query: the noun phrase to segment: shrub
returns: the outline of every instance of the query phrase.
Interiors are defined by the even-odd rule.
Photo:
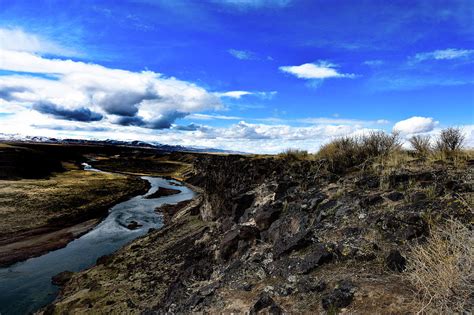
[[[286,150],[278,155],[278,156],[286,159],[299,160],[304,160],[309,158],[309,154],[308,151],[305,150],[293,149],[290,148]]]
[[[448,154],[450,154],[460,150],[464,146],[465,137],[461,129],[457,128],[447,128],[442,130],[436,142],[436,149],[441,152]]]
[[[343,137],[334,140],[326,144],[321,147],[318,153],[318,158],[328,161],[328,166],[330,170],[339,173],[346,171],[347,169],[356,165],[360,164],[362,160],[359,139],[355,137]]]
[[[427,157],[431,151],[431,137],[429,136],[422,136],[418,135],[416,136],[412,136],[409,140],[409,142],[417,155],[420,157]]]
[[[397,149],[399,149],[401,145],[400,141],[399,134],[395,132],[391,134],[387,134],[382,131],[374,131],[365,136],[361,137],[361,145],[366,155],[370,157],[385,156]]]
[[[327,144],[323,145],[318,152],[318,157],[327,161],[330,170],[337,173],[342,173],[353,167],[358,166],[372,159],[379,157],[385,157],[400,147],[399,137],[397,133],[391,134],[387,134],[381,131],[376,131],[360,137],[344,137],[336,139]]]
[[[417,291],[416,299],[421,303],[419,313],[449,314],[462,313],[466,310],[472,311],[474,295],[474,232],[457,221],[449,220],[446,224],[432,229],[430,237],[426,243],[412,246],[411,251],[407,258],[408,263],[405,275]]]

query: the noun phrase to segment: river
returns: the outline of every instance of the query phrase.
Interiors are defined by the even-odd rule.
[[[51,283],[51,277],[63,271],[79,271],[93,266],[98,257],[112,253],[139,236],[145,235],[150,228],[159,228],[163,225],[162,216],[154,211],[156,207],[165,204],[172,204],[182,201],[192,199],[195,195],[193,191],[175,181],[157,177],[143,177],[143,179],[150,182],[152,188],[144,195],[134,197],[111,208],[107,217],[93,229],[79,238],[72,241],[66,247],[52,251],[44,255],[26,260],[5,268],[0,268],[0,315],[15,314],[27,314],[35,311],[53,301],[57,295],[59,288]],[[179,194],[153,199],[146,199],[145,197],[157,191],[159,187],[170,188],[180,190]],[[134,230],[127,229],[127,225],[133,221],[137,221],[141,226]],[[85,165],[85,169],[92,171],[98,171]]]

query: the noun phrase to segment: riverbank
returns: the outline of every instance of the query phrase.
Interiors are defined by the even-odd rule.
[[[115,174],[83,171],[73,165],[69,165],[69,170],[62,173],[55,173],[48,178],[38,179],[0,180],[0,215],[2,219],[0,223],[0,266],[6,266],[25,259],[41,255],[49,251],[66,246],[69,242],[93,228],[113,205],[137,195],[147,192],[149,188],[148,182],[136,177]]]
[[[5,268],[0,268],[0,314],[28,314],[35,311],[53,301],[57,294],[59,288],[55,285],[61,277],[54,277],[60,274],[62,275],[80,271],[105,261],[107,256],[118,250],[133,240],[146,234],[150,231],[160,229],[163,225],[163,218],[153,210],[165,203],[179,203],[194,197],[195,193],[186,187],[177,184],[173,181],[157,177],[143,177],[150,185],[149,191],[145,194],[133,197],[113,206],[108,212],[107,216],[96,226],[64,247],[24,261]],[[177,194],[155,198],[145,198],[161,188],[180,190]]]

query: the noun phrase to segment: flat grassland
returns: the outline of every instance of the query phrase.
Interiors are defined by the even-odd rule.
[[[65,164],[67,171],[60,173],[54,173],[48,178],[38,179],[0,180],[0,245],[0,265],[7,265],[26,258],[39,255],[50,250],[65,246],[68,242],[84,233],[98,223],[110,207],[119,202],[147,191],[148,183],[137,177],[124,175],[80,170],[71,165]]]
[[[146,186],[140,179],[117,174],[93,172],[78,170],[71,170],[51,176],[47,179],[0,180],[0,215],[2,219],[0,223],[0,240],[4,235],[33,229],[47,225],[63,224],[64,219],[71,218],[73,223],[84,216],[91,217],[101,217],[93,212],[105,208],[123,198],[143,191]]]

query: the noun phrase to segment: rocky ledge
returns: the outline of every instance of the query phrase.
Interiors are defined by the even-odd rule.
[[[411,165],[383,170],[354,170],[344,175],[337,175],[323,170],[322,162],[236,156],[203,156],[194,163],[195,176],[188,181],[202,188],[202,195],[179,210],[171,213],[166,227],[149,233],[111,256],[101,259],[95,267],[73,275],[63,288],[57,300],[45,309],[44,313],[83,312],[92,309],[100,313],[133,313],[248,312],[253,314],[264,311],[274,314],[296,312],[329,313],[341,312],[356,313],[412,313],[412,293],[400,273],[405,268],[409,243],[422,241],[429,235],[429,225],[451,217],[466,223],[472,222],[473,164],[461,168],[446,164],[427,164],[415,161]]]

